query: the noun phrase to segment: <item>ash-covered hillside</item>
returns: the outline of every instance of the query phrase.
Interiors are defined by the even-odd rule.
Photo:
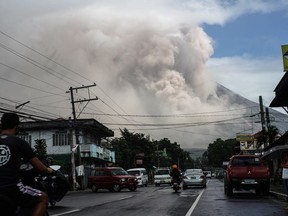
[[[247,107],[247,111],[246,114],[247,116],[251,116],[251,121],[247,121],[247,133],[252,132],[252,128],[253,129],[253,133],[255,133],[259,131],[262,127],[261,123],[260,108],[260,104],[249,100],[237,94],[223,86],[219,84],[218,85],[217,90],[217,94],[219,97],[224,96],[229,100],[231,104],[239,104],[239,106],[243,106]],[[269,114],[270,124],[276,126],[282,134],[285,133],[288,129],[288,115],[280,112],[276,110],[269,107],[268,108]],[[264,113],[266,107],[264,105]],[[265,122],[266,120],[266,112],[265,114]],[[251,129],[249,132],[249,127],[251,127]]]

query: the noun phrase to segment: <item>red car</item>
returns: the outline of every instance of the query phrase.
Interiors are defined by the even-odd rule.
[[[269,168],[265,162],[261,160],[260,156],[250,155],[233,155],[230,159],[228,166],[224,173],[224,191],[227,196],[233,195],[233,189],[244,189],[246,190],[255,189],[257,194],[262,193],[265,195],[269,195],[270,183],[270,175]]]
[[[114,192],[119,192],[121,189],[126,188],[130,190],[131,191],[136,191],[138,182],[136,177],[128,174],[123,168],[119,167],[104,167],[102,168],[96,168],[96,169],[92,171],[92,175],[88,177],[88,188],[92,189],[93,192],[97,192],[99,188],[100,189],[107,189]]]

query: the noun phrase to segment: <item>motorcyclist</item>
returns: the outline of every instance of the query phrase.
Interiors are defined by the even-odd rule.
[[[176,164],[173,164],[172,166],[172,170],[170,172],[170,176],[172,177],[172,181],[175,182],[177,182],[179,185],[181,182],[181,175],[182,177],[181,173]]]
[[[12,200],[15,207],[15,213],[18,206],[27,208],[32,208],[32,216],[36,216],[44,215],[47,207],[47,194],[41,191],[28,186],[24,185],[19,178],[20,174],[20,168],[22,159],[29,161],[32,166],[40,173],[49,174],[53,172],[52,168],[47,168],[36,156],[33,150],[27,142],[15,136],[18,132],[19,120],[19,116],[15,113],[4,113],[2,116],[1,121],[0,148],[0,195],[8,197]],[[9,215],[8,213],[4,215]]]

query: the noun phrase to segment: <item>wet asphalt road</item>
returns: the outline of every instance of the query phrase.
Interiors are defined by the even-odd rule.
[[[239,216],[253,215],[269,216],[275,215],[280,216],[288,215],[288,203],[274,198],[256,195],[253,191],[235,191],[234,196],[229,198],[224,195],[223,183],[216,179],[210,179],[206,189],[198,188],[190,188],[176,193],[167,185],[162,185],[158,188],[151,184],[147,187],[140,187],[134,192],[125,189],[117,193],[112,193],[107,190],[101,190],[97,193],[93,193],[89,190],[85,191],[70,192],[53,208],[49,207],[49,212],[51,216],[69,215],[78,216],[93,216],[91,215],[104,216],[128,216],[132,215],[143,216],[190,216],[203,216],[218,215],[224,216],[228,215]]]

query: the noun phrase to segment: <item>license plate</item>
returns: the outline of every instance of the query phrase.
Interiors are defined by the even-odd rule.
[[[245,179],[241,182],[244,184],[256,184],[258,183],[254,180],[256,179]]]

